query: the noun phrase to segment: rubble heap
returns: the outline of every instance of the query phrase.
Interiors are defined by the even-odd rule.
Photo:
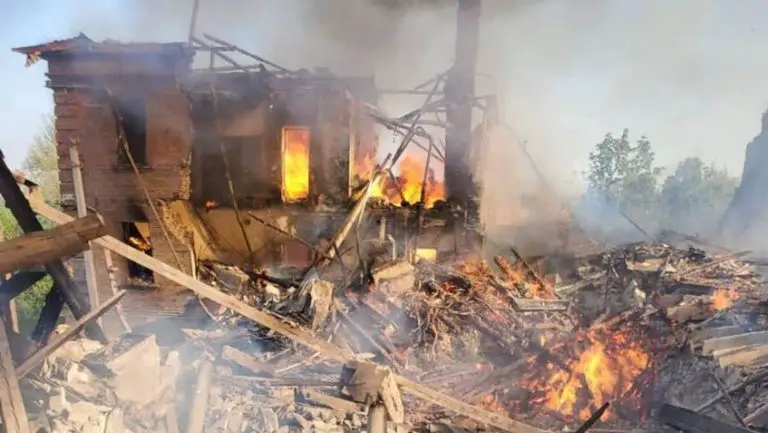
[[[478,419],[461,418],[400,393],[404,383],[419,383],[492,413],[523,420],[544,430],[587,428],[598,418],[613,428],[656,428],[664,422],[685,430],[714,425],[711,416],[730,429],[740,425],[762,428],[768,421],[763,379],[768,376],[768,330],[764,318],[768,298],[753,265],[739,260],[745,253],[710,253],[694,248],[680,249],[664,244],[635,244],[581,257],[523,258],[515,252],[508,257],[496,257],[492,263],[468,260],[450,263],[389,261],[372,268],[365,282],[325,281],[312,274],[302,280],[210,264],[202,274],[218,287],[297,328],[312,329],[323,339],[354,355],[346,364],[310,350],[210,303],[207,316],[181,325],[171,320],[148,324],[105,346],[86,339],[68,342],[22,381],[29,412],[40,414],[36,422],[49,431],[132,431],[281,432],[295,431],[352,432],[388,425],[389,431],[459,431],[478,427]],[[538,431],[521,423],[519,432]]]

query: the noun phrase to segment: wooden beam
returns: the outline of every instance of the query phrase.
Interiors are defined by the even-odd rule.
[[[0,243],[0,274],[11,272],[50,262],[65,257],[74,255],[88,248],[88,241],[106,235],[106,228],[100,216],[93,214],[48,230],[28,233],[19,237]]]
[[[65,332],[57,336],[49,343],[33,354],[17,367],[15,371],[18,377],[23,377],[40,364],[57,349],[76,336],[90,323],[96,320],[111,308],[117,304],[127,292],[125,290],[121,290],[96,309],[90,312],[79,320]]]
[[[44,272],[32,271],[22,271],[14,274],[5,282],[0,285],[0,302],[10,301],[27,289],[39,281],[48,274]]]
[[[25,180],[17,179],[6,164],[2,153],[0,150],[0,194],[3,198],[6,206],[10,209],[21,228],[26,233],[42,231],[43,228],[18,184]],[[66,303],[74,316],[79,319],[87,313],[87,304],[78,291],[62,261],[58,260],[46,264],[46,270],[52,277],[55,283],[54,289]],[[88,327],[87,332],[90,338],[102,341],[107,341],[100,327],[93,324]],[[43,341],[47,339],[48,335],[44,335],[40,337]]]
[[[11,351],[6,331],[4,326],[0,326],[0,414],[2,415],[4,431],[7,433],[31,433],[30,427],[13,362]]]
[[[255,308],[200,281],[183,272],[168,265],[110,236],[103,236],[93,242],[139,264],[172,281],[186,287],[200,295],[236,312],[257,323],[305,346],[329,359],[344,362],[352,360],[354,356],[347,351],[321,339],[304,329],[284,322],[268,313]],[[512,433],[543,433],[543,430],[460,401],[401,376],[395,375],[396,380],[403,390],[427,401],[468,417],[480,423],[490,425]],[[72,220],[70,216],[51,207],[39,200],[33,200],[29,202],[39,214],[57,223],[65,223]]]
[[[72,170],[74,190],[78,217],[85,218],[88,214],[85,198],[84,183],[82,177],[79,152],[77,142],[73,141],[70,145],[70,159],[72,163]],[[93,252],[90,246],[83,252],[86,282],[88,293],[90,310],[95,310],[99,305],[99,300],[93,256]],[[100,319],[96,321],[101,328],[104,325]]]

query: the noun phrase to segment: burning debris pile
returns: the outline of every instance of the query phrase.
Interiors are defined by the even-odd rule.
[[[170,322],[149,324],[103,348],[86,340],[70,342],[48,359],[41,371],[27,377],[28,395],[47,423],[66,424],[67,431],[84,431],[87,423],[130,431],[179,431],[178,420],[187,431],[245,432],[250,431],[362,431],[370,423],[389,422],[390,431],[453,431],[476,428],[486,414],[522,419],[545,430],[590,426],[597,417],[614,428],[651,427],[666,423],[688,431],[717,417],[720,423],[764,427],[768,422],[763,379],[768,373],[768,330],[763,315],[768,307],[759,276],[750,264],[738,260],[743,254],[708,254],[696,248],[680,249],[661,244],[635,244],[589,256],[548,258],[496,257],[493,264],[477,261],[450,263],[389,261],[370,270],[370,279],[363,284],[323,281],[312,275],[301,282],[210,263],[204,274],[211,282],[294,328],[308,328],[349,355],[331,359],[320,352],[294,346],[291,342],[222,308],[207,308],[207,315],[180,328]],[[473,416],[453,418],[400,392],[421,385],[433,388],[427,401],[455,410],[454,398],[481,408]]]

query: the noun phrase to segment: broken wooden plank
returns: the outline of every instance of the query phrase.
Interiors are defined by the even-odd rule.
[[[16,368],[16,373],[19,377],[23,377],[40,364],[57,349],[73,338],[80,332],[90,323],[101,316],[112,307],[118,303],[126,293],[126,290],[121,290],[96,309],[90,312],[79,320],[65,332],[57,336],[49,343],[40,349],[17,367]]]
[[[88,212],[85,197],[84,183],[82,176],[80,157],[77,140],[73,140],[70,144],[70,158],[72,165],[72,173],[77,212],[78,217],[83,218],[87,216]],[[91,310],[95,309],[100,303],[98,294],[96,274],[94,263],[93,254],[89,244],[87,249],[83,253],[83,258],[85,269],[85,274],[89,300]],[[98,326],[103,327],[102,321],[97,319]]]
[[[715,338],[709,339],[702,342],[702,353],[705,355],[711,355],[714,351],[730,348],[750,345],[763,344],[768,344],[768,331],[763,331],[759,332],[753,332]]]
[[[744,329],[742,326],[734,325],[702,329],[691,332],[689,339],[692,350],[700,347],[704,341],[711,339],[736,335],[743,333]]]
[[[754,366],[768,362],[768,345],[752,345],[729,349],[725,349],[722,351],[716,351],[712,353],[719,365],[723,368],[730,366]]]
[[[274,367],[264,362],[262,362],[247,354],[231,346],[225,346],[222,350],[221,358],[225,360],[231,362],[249,370],[257,375],[265,375],[270,377],[274,376],[275,371]]]
[[[198,280],[185,273],[130,246],[110,236],[105,236],[93,242],[139,264],[172,281],[186,287],[194,292],[238,313],[255,322],[303,345],[329,359],[345,362],[353,358],[352,354],[330,343],[320,339],[303,329],[284,322],[269,314],[257,309]],[[512,433],[542,433],[543,430],[460,401],[401,376],[394,375],[397,382],[403,390],[429,402],[453,411],[481,423],[490,425]],[[57,223],[65,223],[73,218],[40,201],[34,199],[29,202],[39,214]]]
[[[754,431],[743,427],[726,423],[718,419],[700,414],[688,409],[668,404],[663,404],[658,415],[663,422],[683,430],[693,433],[754,433]]]
[[[513,308],[517,311],[523,312],[540,311],[566,311],[570,302],[566,300],[558,300],[519,298],[520,297],[511,297],[513,304]]]
[[[46,300],[47,314],[40,318],[59,317],[64,301],[77,320],[87,314],[87,301],[79,293],[66,268],[61,260],[56,260],[45,265],[47,271],[55,282],[51,295]],[[23,179],[13,174],[5,162],[4,156],[0,150],[0,194],[22,229],[26,233],[42,231],[43,227],[31,207],[29,202],[19,187],[19,183],[28,183]],[[55,325],[55,319],[53,323],[46,323],[38,327],[33,335],[37,341],[46,342]],[[102,341],[107,341],[100,327],[95,324],[90,324],[86,331],[91,338]],[[30,197],[38,196],[37,200],[43,203],[42,198],[30,188]],[[74,219],[68,216],[68,220],[57,223],[60,224]],[[54,296],[57,292],[60,296]]]
[[[13,362],[8,338],[6,333],[5,326],[0,325],[0,414],[2,416],[4,431],[7,433],[31,433],[30,427]]]
[[[0,243],[0,274],[16,271],[74,255],[88,248],[88,241],[106,235],[106,228],[101,218],[95,214],[47,230],[28,233],[16,238],[9,240]]]

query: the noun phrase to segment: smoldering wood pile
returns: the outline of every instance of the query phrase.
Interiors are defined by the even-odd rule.
[[[154,322],[105,346],[85,339],[70,342],[45,361],[44,367],[23,379],[28,410],[51,431],[157,431],[266,432],[450,431],[500,425],[499,419],[482,419],[493,414],[525,421],[503,430],[528,433],[567,428],[585,431],[599,418],[614,431],[625,429],[659,430],[664,424],[696,432],[761,429],[768,423],[768,391],[763,383],[768,374],[768,299],[759,276],[739,253],[708,254],[696,248],[678,249],[662,244],[635,244],[584,257],[524,258],[514,253],[487,263],[475,261],[444,263],[389,261],[371,270],[371,281],[358,282],[303,279],[255,273],[211,263],[203,275],[213,284],[297,329],[307,329],[346,352],[357,354],[344,364],[307,348],[224,309],[206,303],[212,316],[199,317],[180,326],[177,321]],[[456,402],[450,397],[477,406],[477,413],[456,417]],[[436,390],[413,392],[412,383]],[[412,397],[426,394],[434,405]]]

